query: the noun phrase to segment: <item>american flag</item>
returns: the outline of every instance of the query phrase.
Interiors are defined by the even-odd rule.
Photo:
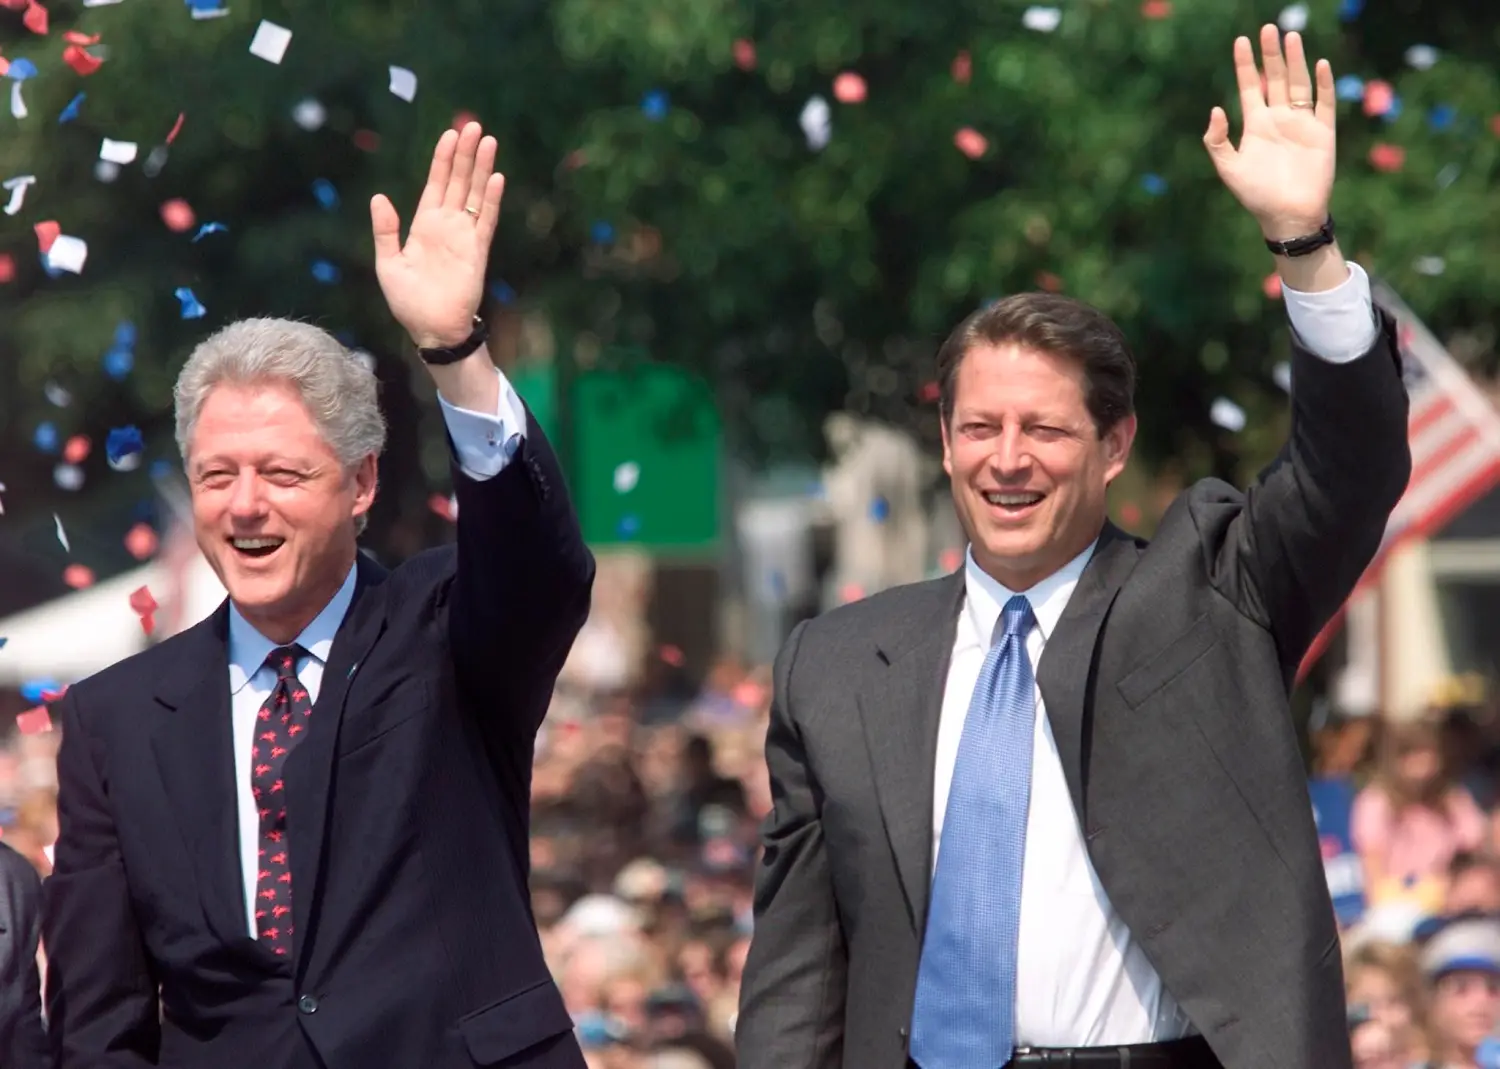
[[[1374,300],[1396,319],[1404,378],[1410,398],[1409,437],[1413,470],[1407,490],[1391,514],[1379,551],[1355,588],[1357,592],[1378,580],[1390,551],[1407,541],[1434,533],[1500,482],[1500,414],[1440,343],[1387,285],[1372,279]],[[1342,609],[1314,640],[1299,669],[1299,680],[1323,653],[1342,622]]]

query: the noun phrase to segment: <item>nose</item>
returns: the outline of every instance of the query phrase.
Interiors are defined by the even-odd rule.
[[[229,503],[229,511],[232,518],[239,520],[253,520],[262,516],[265,510],[259,475],[252,469],[246,468],[239,473],[233,485]]]
[[[994,447],[990,460],[993,473],[1003,482],[1012,481],[1024,478],[1028,471],[1031,459],[1023,431],[1019,426],[1012,424],[1003,428],[1001,432],[993,438]]]

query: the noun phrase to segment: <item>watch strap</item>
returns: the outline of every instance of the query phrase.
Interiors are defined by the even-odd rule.
[[[456,346],[439,348],[417,348],[417,355],[426,364],[439,366],[455,363],[470,356],[487,341],[488,335],[487,323],[480,317],[475,314],[470,336]]]
[[[1334,221],[1331,215],[1316,233],[1281,241],[1266,240],[1266,245],[1273,254],[1289,257],[1305,256],[1318,249],[1334,243]]]

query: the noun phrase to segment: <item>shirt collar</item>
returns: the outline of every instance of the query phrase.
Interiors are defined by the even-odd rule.
[[[266,637],[247,621],[231,601],[229,612],[228,652],[231,696],[243,688],[264,664],[267,657],[278,644]],[[323,609],[294,640],[320,662],[326,663],[336,633],[352,601],[356,583],[357,567],[353,565],[340,588]]]
[[[974,558],[971,547],[966,555],[965,572],[965,613],[980,647],[988,649],[1003,606],[1018,592],[1010,590],[980,568]],[[1044,644],[1056,627],[1079,580],[1097,545],[1097,540],[1059,570],[1023,592],[1030,603]]]

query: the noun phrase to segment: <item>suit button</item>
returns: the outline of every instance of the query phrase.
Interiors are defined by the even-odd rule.
[[[311,1015],[318,1011],[318,1001],[314,996],[305,994],[298,999],[298,1009],[302,1014]]]

